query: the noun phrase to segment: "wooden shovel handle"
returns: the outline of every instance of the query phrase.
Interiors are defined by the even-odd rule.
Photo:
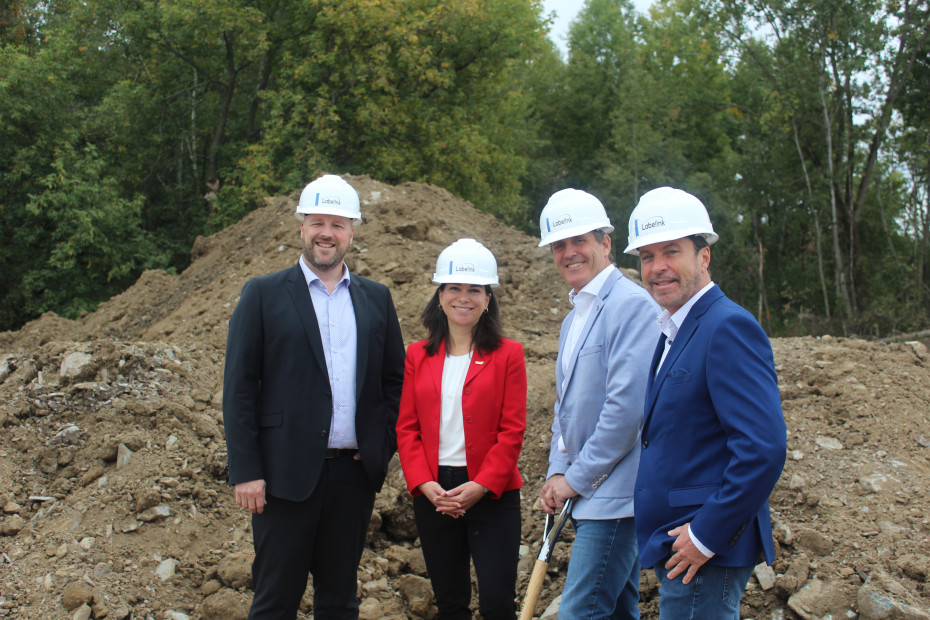
[[[536,560],[528,585],[520,620],[532,620],[548,566],[548,561]]]

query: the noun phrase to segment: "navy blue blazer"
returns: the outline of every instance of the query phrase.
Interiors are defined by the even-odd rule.
[[[635,518],[641,563],[646,569],[667,561],[674,540],[666,532],[688,521],[701,542],[716,554],[708,563],[723,566],[749,566],[757,563],[761,553],[769,564],[775,555],[767,500],[785,466],[786,434],[770,341],[753,316],[731,300],[715,285],[695,303],[680,329],[657,376],[654,372],[664,350],[665,336],[661,337],[654,353],[647,385],[641,455],[635,490]]]

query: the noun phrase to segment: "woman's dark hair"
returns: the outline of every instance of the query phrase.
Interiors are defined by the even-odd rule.
[[[474,347],[482,354],[490,353],[499,347],[503,336],[503,331],[500,319],[500,313],[496,295],[492,294],[490,286],[485,285],[484,289],[489,298],[489,304],[486,312],[482,313],[478,322],[474,328],[473,337]],[[440,306],[439,295],[445,285],[441,284],[420,315],[421,324],[427,329],[428,334],[427,343],[425,348],[427,355],[431,356],[438,353],[440,344],[445,342],[448,349],[449,332],[447,318]]]

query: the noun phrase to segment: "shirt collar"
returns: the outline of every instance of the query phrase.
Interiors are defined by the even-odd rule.
[[[617,268],[610,262],[606,267],[587,283],[581,290],[576,292],[573,288],[569,293],[569,300],[573,306],[577,305],[576,299],[583,293],[586,295],[597,296],[611,272]]]
[[[684,322],[691,309],[702,296],[714,286],[714,283],[711,281],[695,294],[672,315],[666,308],[657,319],[658,326],[662,332],[666,335],[668,343],[673,342],[681,326]]]
[[[322,281],[308,266],[305,261],[302,255],[298,261],[308,287],[310,287],[314,281],[319,282],[322,287],[326,288]],[[343,273],[341,278],[336,287],[343,285],[348,287],[350,283],[350,273],[347,265],[343,261]]]

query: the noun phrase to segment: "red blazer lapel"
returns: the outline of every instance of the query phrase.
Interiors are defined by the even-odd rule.
[[[444,342],[441,342],[438,350],[436,354],[432,356],[428,356],[424,362],[429,369],[430,374],[434,382],[435,392],[437,396],[437,400],[441,398],[442,388],[442,378],[444,361],[446,353],[446,348]]]
[[[467,385],[490,364],[492,358],[490,356],[484,357],[479,351],[475,350],[472,356],[472,359],[465,380],[465,385]]]

